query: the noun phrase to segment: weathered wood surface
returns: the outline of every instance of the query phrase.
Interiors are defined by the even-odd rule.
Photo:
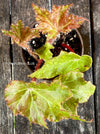
[[[69,120],[69,121],[64,122],[63,129],[60,127],[62,129],[63,133],[68,134],[94,134],[95,132],[95,118],[92,124],[83,123],[83,122]],[[56,5],[63,4],[72,3],[74,4],[73,9],[71,9],[74,13],[84,17],[88,19],[90,18],[89,9],[89,1],[87,0],[82,1],[82,0],[81,1],[77,0],[73,1],[74,0],[64,1],[59,1],[53,0],[52,4],[58,4]],[[88,120],[92,119],[93,117],[94,119],[94,99],[92,96],[89,101],[86,103],[79,106],[79,113],[81,116],[82,117],[86,118]],[[79,30],[82,36],[84,45],[84,53],[87,54],[91,55],[91,47],[89,39],[90,31],[89,32],[90,28],[90,27],[89,23],[86,23],[86,22],[81,26],[80,30]],[[92,74],[92,69],[91,69],[85,74],[85,78],[88,80],[93,81]],[[60,126],[61,126],[62,122],[60,123],[56,124]],[[64,131],[65,128],[65,133]]]
[[[13,44],[12,53],[13,51],[12,56],[13,65],[11,67],[10,64],[6,65],[7,64],[5,63],[10,61],[9,52],[9,48],[10,42],[9,38],[2,36],[0,32],[0,35],[0,47],[0,52],[1,57],[0,60],[1,64],[0,69],[0,76],[2,76],[2,78],[0,90],[0,134],[14,134],[13,119],[13,117],[10,111],[6,106],[4,99],[4,88],[6,85],[11,79],[29,81],[29,78],[27,78],[27,75],[31,73],[27,68],[23,62],[21,58],[20,48],[14,45]],[[87,103],[83,104],[79,106],[80,110],[78,110],[80,116],[88,120],[94,119],[92,123],[90,124],[77,121],[67,120],[63,120],[57,123],[52,123],[47,121],[48,126],[48,130],[38,125],[34,124],[30,127],[29,121],[25,118],[21,116],[17,116],[15,119],[15,134],[96,134],[95,128],[94,107],[94,100],[93,96],[92,96]],[[49,9],[49,0],[12,0],[11,3],[11,23],[16,23],[20,18],[24,23],[25,25],[29,25],[32,23],[31,22],[35,21],[35,15],[31,5],[33,3],[45,8]],[[97,90],[96,94],[98,94],[95,101],[97,103],[96,107],[97,111],[97,119],[98,134],[100,133],[100,129],[99,127],[100,123],[100,119],[98,119],[99,116],[100,118],[100,109],[98,97],[100,96],[99,85],[99,73],[100,75],[99,62],[100,58],[99,57],[99,37],[100,33],[98,29],[97,22],[94,18],[95,26],[95,39],[95,45],[97,45],[96,52],[95,70],[96,70],[95,76],[95,81],[97,85]],[[90,18],[89,7],[89,0],[68,0],[70,1],[62,0],[52,0],[51,4],[62,5],[60,4],[65,4],[74,3],[74,7],[70,10],[74,12],[74,13],[87,18],[88,19]],[[3,1],[5,0],[0,0],[2,1],[0,7],[0,30],[1,28],[5,29],[9,29],[9,17],[10,19],[9,12],[9,0]],[[85,43],[85,53],[91,55],[92,55],[92,53],[90,41],[90,24],[85,22],[81,28],[79,29],[81,34],[82,34],[84,45]],[[90,69],[85,75],[86,79],[92,81],[93,81],[92,73],[92,69]],[[98,3],[97,3],[93,0],[94,4],[94,17],[95,19],[97,13],[99,14],[97,10],[96,11],[95,6],[99,8]],[[100,22],[99,25],[100,27]]]
[[[10,63],[10,51],[9,53],[10,47],[10,38],[6,37],[2,35],[1,29],[9,29],[10,23],[9,6],[9,0],[1,0],[0,3],[0,134],[13,134],[13,124],[12,113],[6,106],[6,104],[4,98],[4,89],[7,84],[11,81],[11,67],[9,63]]]
[[[96,85],[97,89],[96,87],[95,100],[95,107],[96,113],[95,111],[96,119],[96,124],[97,128],[96,130],[97,132],[95,133],[100,134],[100,1],[98,0],[94,1],[96,0],[92,0],[92,9],[93,17],[92,15],[93,19],[93,23],[92,36],[93,36],[92,45],[94,46],[93,49],[94,65],[93,63],[94,67],[94,81]]]

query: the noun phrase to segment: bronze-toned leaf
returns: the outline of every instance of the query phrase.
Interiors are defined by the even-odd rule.
[[[39,32],[35,29],[32,29],[27,26],[25,27],[21,20],[20,20],[16,23],[18,24],[11,24],[11,29],[9,31],[5,30],[2,30],[3,34],[4,34],[12,38],[12,41],[16,43],[21,47],[28,50],[28,51],[31,55],[35,55],[34,54],[30,48],[28,44],[27,46],[27,42],[31,40],[32,38],[37,37],[39,36]]]
[[[57,6],[53,5],[52,12],[49,12],[47,9],[41,8],[33,4],[32,5],[32,6],[34,10],[36,15],[36,19],[39,24],[36,28],[37,29],[40,31],[44,32],[42,33],[46,33],[50,34],[48,36],[50,40],[53,39],[55,39],[57,35],[61,32],[66,33],[64,32],[69,32],[73,29],[79,28],[82,23],[86,20],[88,20],[82,17],[78,16],[77,16],[71,13],[70,14],[68,10],[72,5],[73,4],[67,5]]]

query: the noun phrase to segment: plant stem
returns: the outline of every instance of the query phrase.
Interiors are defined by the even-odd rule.
[[[66,44],[61,44],[61,46],[70,50],[70,51],[75,53],[73,49],[69,46]]]
[[[44,60],[43,59],[39,59],[37,64],[35,68],[35,72],[36,71],[40,68],[43,63]]]
[[[36,80],[35,76],[33,79],[32,77],[32,81],[36,81]]]

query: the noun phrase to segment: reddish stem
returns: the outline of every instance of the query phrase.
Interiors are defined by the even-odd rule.
[[[35,68],[35,72],[36,71],[39,69],[43,62],[43,59],[39,59],[37,64]]]
[[[36,80],[35,76],[33,79],[32,77],[32,81],[36,81]]]
[[[66,44],[61,44],[61,46],[70,50],[70,51],[75,53],[73,49],[69,46]]]

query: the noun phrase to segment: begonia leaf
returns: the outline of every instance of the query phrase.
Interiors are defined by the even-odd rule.
[[[65,86],[60,84],[59,86],[59,81],[55,81],[51,84],[50,85],[45,83],[36,84],[35,82],[27,83],[26,83],[22,81],[13,81],[6,87],[5,92],[5,99],[9,108],[13,111],[15,115],[19,114],[27,117],[31,123],[32,122],[37,123],[46,127],[45,120],[46,118],[52,121],[58,121],[66,116],[66,118],[68,118],[70,117],[70,113],[65,113],[65,115],[63,115],[65,110],[62,108],[61,103],[62,102],[69,99],[72,95],[72,94],[69,89]]]
[[[18,43],[16,44],[23,48],[28,50],[28,51],[31,55],[35,55],[34,54],[27,43],[29,41],[33,38],[35,37],[39,37],[39,32],[35,29],[32,28],[32,29],[27,26],[25,27],[21,20],[20,20],[16,23],[18,24],[11,24],[11,29],[9,31],[5,30],[2,30],[3,34],[4,34],[12,38],[13,43],[16,42],[14,43]]]
[[[66,33],[64,32],[69,32],[73,29],[79,28],[82,23],[86,20],[88,20],[82,17],[78,16],[77,16],[71,13],[70,14],[68,10],[72,5],[73,4],[68,5],[64,5],[60,6],[53,5],[52,10],[52,12],[48,11],[47,9],[41,8],[37,6],[34,4],[32,4],[32,6],[34,10],[36,15],[36,19],[39,24],[36,28],[37,29],[42,32],[44,33],[48,33],[49,34],[48,38],[51,39],[55,39],[60,32]]]
[[[29,76],[29,77],[34,78],[34,77],[39,79],[44,78],[52,78],[58,75],[65,74],[71,71],[77,70],[76,71],[84,72],[86,71],[91,67],[92,63],[92,58],[90,56],[86,55],[80,56],[76,54],[71,52],[69,53],[67,53],[63,51],[61,51],[60,55],[49,60],[44,64],[42,68],[39,69],[35,72],[30,75]]]

